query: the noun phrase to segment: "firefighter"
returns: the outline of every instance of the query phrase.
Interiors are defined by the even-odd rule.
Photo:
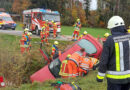
[[[109,33],[105,33],[104,35],[104,39],[105,37],[107,39],[109,35],[110,37],[110,34]]]
[[[25,28],[23,34],[22,35],[22,39],[21,37],[20,43],[21,53],[23,54],[25,52],[27,45],[27,38],[26,37],[28,33],[29,29],[27,28]]]
[[[29,47],[27,49],[28,53],[30,51],[31,47],[31,40],[32,36],[31,38],[32,34],[31,32],[28,32],[27,36],[28,36],[27,44]]]
[[[79,39],[82,39],[83,37],[83,36],[87,35],[87,31],[84,31],[82,35],[80,35]]]
[[[45,26],[43,26],[41,32],[40,33],[41,43],[42,45],[45,39]]]
[[[112,35],[108,37],[103,46],[103,49],[102,54],[100,60],[98,72],[97,79],[98,82],[102,82],[105,76],[106,76],[107,80],[107,90],[129,90],[130,80],[130,63],[129,65],[130,59],[130,35],[128,35],[127,30],[125,27],[125,24],[123,18],[119,16],[114,16],[109,19],[107,28],[111,30],[111,33]]]
[[[72,54],[69,59],[68,64],[68,69],[69,77],[75,77],[79,76],[79,71],[78,73],[79,65],[80,64],[82,59],[83,59],[83,54],[85,51],[86,50],[82,48],[81,50]]]
[[[59,52],[58,47],[59,42],[58,41],[54,41],[54,44],[52,45],[51,58],[54,59],[59,56]]]
[[[57,34],[57,26],[55,22],[53,25],[53,37],[56,38]]]
[[[102,41],[102,43],[104,43],[108,37],[109,36],[111,35],[109,33],[105,33],[104,36],[105,37],[101,39]]]
[[[68,78],[69,77],[68,68],[68,63],[69,57],[72,55],[68,54],[65,60],[63,60],[61,65],[59,75],[61,75],[62,78]]]
[[[24,32],[23,34],[27,35],[27,34],[29,30],[30,29],[26,28],[25,27]]]
[[[25,47],[24,42],[26,41],[26,37],[25,36],[27,35],[23,34],[21,40],[20,38],[20,42],[21,54],[23,54],[25,50]]]
[[[48,40],[49,34],[49,27],[48,20],[46,20],[45,27],[45,42],[48,46],[49,44]]]
[[[74,26],[73,39],[71,40],[77,40],[79,38],[79,34],[81,27],[80,19],[77,19],[77,22],[72,26]]]
[[[83,76],[87,75],[90,69],[92,69],[94,64],[93,63],[90,59],[91,58],[85,58],[83,60],[82,58],[80,65],[79,66],[78,73],[79,71],[79,76]]]

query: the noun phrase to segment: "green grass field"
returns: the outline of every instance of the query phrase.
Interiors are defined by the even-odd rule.
[[[57,81],[72,82],[73,82],[73,81],[83,89],[81,90],[106,90],[106,78],[103,83],[99,83],[96,81],[96,77],[97,71],[90,71],[88,75],[84,77],[73,78],[69,79],[59,79],[55,80],[47,81],[43,83],[35,83],[31,84],[31,83],[26,84],[22,84],[21,86],[16,87],[12,87],[0,88],[0,90],[57,90],[53,88],[55,87],[50,86],[52,82],[53,83]],[[3,34],[0,34],[1,49],[2,48],[3,50],[6,46],[6,49],[10,49],[10,50],[14,49],[12,47],[16,47],[15,50],[19,51],[20,53],[19,42],[20,38],[19,36],[15,36]],[[105,32],[111,32],[105,29],[97,28],[87,28],[83,27],[81,30],[81,33],[86,30],[87,32],[95,37],[97,37],[99,34],[101,38],[103,36]],[[73,31],[73,27],[69,26],[62,26],[62,33],[60,34],[65,35],[72,35]],[[34,43],[35,42],[40,42],[40,39],[35,39],[37,38],[33,39],[32,40],[32,45],[33,51],[38,51],[39,47],[39,45]],[[72,44],[72,42],[60,41],[59,40],[60,44],[60,48],[64,49],[68,44]],[[36,53],[36,54],[35,60],[36,59],[37,60],[39,59],[39,55],[37,55],[38,54],[40,53]],[[54,40],[50,40],[50,43],[52,44]],[[49,50],[51,46],[52,45],[50,45],[48,49],[48,52]],[[19,26],[18,29],[20,28]]]
[[[110,30],[102,28],[94,28],[82,27],[80,33],[81,34],[85,31],[89,32],[87,33],[90,34],[95,37],[99,37],[97,36],[103,37],[103,36],[106,32],[110,33]],[[61,34],[64,35],[72,35],[73,31],[74,31],[74,27],[70,26],[62,26],[61,30]]]

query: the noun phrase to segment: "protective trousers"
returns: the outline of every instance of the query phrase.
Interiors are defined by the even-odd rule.
[[[53,37],[56,38],[56,34],[57,30],[55,28],[53,31]]]
[[[129,90],[130,86],[130,83],[126,84],[114,84],[108,81],[107,82],[107,90]]]
[[[75,30],[73,33],[73,39],[78,39],[79,37],[79,31]]]

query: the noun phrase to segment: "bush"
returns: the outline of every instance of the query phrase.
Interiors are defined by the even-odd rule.
[[[0,44],[0,71],[0,75],[4,76],[4,79],[8,87],[9,86],[17,86],[23,83],[27,83],[30,82],[30,75],[31,75],[35,72],[41,68],[45,65],[45,63],[40,54],[38,50],[33,51],[32,50],[30,55],[26,54],[22,55],[20,52],[20,49],[18,48],[19,44],[18,45],[18,40],[15,41],[14,37],[10,37],[10,38],[3,35],[1,35],[2,39],[0,39],[0,42],[3,44]],[[8,44],[11,43],[11,45],[7,45],[7,43],[8,41]],[[11,39],[10,40],[9,42],[7,38]]]

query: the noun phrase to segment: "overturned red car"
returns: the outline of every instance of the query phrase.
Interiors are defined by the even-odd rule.
[[[42,68],[38,71],[34,73],[34,74],[30,76],[30,78],[32,82],[36,81],[43,82],[46,80],[50,80],[52,79],[59,78],[60,76],[59,74],[61,62],[62,60],[66,60],[65,59],[68,54],[72,54],[77,51],[78,51],[82,48],[84,48],[86,53],[87,53],[92,56],[96,58],[99,58],[101,54],[102,50],[102,46],[95,38],[88,34],[81,39],[77,41],[73,44],[69,48],[65,49],[63,53],[49,64]],[[45,56],[46,60],[48,58],[44,55],[42,56]]]

